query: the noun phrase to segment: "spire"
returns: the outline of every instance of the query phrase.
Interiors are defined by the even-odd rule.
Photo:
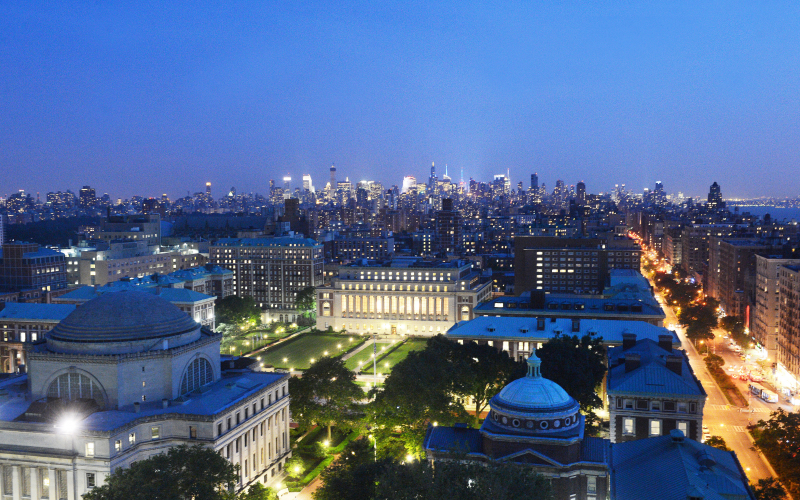
[[[528,371],[527,376],[534,378],[540,378],[541,376],[540,369],[541,361],[536,355],[534,350],[531,354],[527,361],[528,367]]]

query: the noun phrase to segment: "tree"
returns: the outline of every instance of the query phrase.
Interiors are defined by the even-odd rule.
[[[473,402],[475,406],[475,420],[478,424],[480,415],[487,407],[491,398],[506,386],[517,369],[519,364],[508,356],[507,352],[498,350],[492,346],[480,345],[475,342],[467,342],[463,344],[452,341],[442,335],[438,335],[429,339],[426,348],[439,355],[442,363],[447,364],[444,368],[448,375],[453,377],[454,390],[458,396]]]
[[[602,383],[606,370],[603,351],[602,338],[592,334],[588,334],[581,337],[566,335],[557,335],[536,351],[541,360],[541,370],[542,376],[551,380],[560,386],[579,403],[583,411],[593,415],[593,410],[602,407],[603,403],[601,399],[597,394],[597,388]]]
[[[755,445],[765,454],[774,468],[783,484],[789,489],[793,496],[800,492],[800,455],[800,414],[785,412],[782,408],[772,413],[768,421],[760,420],[753,431]]]
[[[250,486],[247,491],[239,494],[236,498],[236,500],[278,500],[278,497],[276,493],[273,489],[265,487],[260,483],[256,482]]]
[[[722,318],[719,322],[719,326],[727,332],[736,343],[743,347],[748,344],[749,340],[745,332],[745,326],[743,321],[737,317],[728,315]]]
[[[719,449],[725,451],[730,451],[730,449],[723,438],[719,436],[712,436],[704,442],[705,444]]]
[[[232,295],[218,301],[215,307],[215,312],[220,323],[230,323],[240,325],[250,321],[260,322],[261,316],[261,310],[258,305],[252,297],[241,297]]]
[[[295,300],[295,305],[296,309],[302,317],[309,319],[314,319],[316,316],[317,303],[316,302],[316,289],[313,287],[307,287],[297,293]]]
[[[135,462],[129,468],[119,468],[106,479],[106,483],[83,495],[84,500],[188,500],[192,499],[227,500],[233,498],[229,491],[238,482],[238,468],[213,450],[201,445],[189,446],[183,445],[169,449],[168,453],[155,455],[149,458]]]
[[[712,329],[717,326],[717,321],[716,310],[718,305],[717,301],[711,298],[706,298],[704,302],[688,304],[682,308],[679,315],[679,319],[682,324],[687,326],[686,330],[686,334],[688,338],[694,341],[701,340],[706,340],[714,338]]]
[[[355,382],[355,373],[347,368],[344,361],[340,358],[322,357],[303,373],[302,377],[294,377],[289,380],[292,397],[292,415],[300,423],[305,426],[315,423],[327,426],[329,441],[331,438],[331,426],[338,423],[353,422],[355,415],[354,403],[364,397],[364,392]]]
[[[757,484],[752,485],[753,491],[757,500],[785,500],[787,497],[786,492],[782,485],[773,477],[758,480]]]
[[[380,444],[378,448],[386,448],[396,443],[401,445],[406,453],[422,456],[422,441],[429,423],[435,422],[444,425],[467,421],[470,417],[458,401],[456,378],[449,370],[450,364],[441,359],[440,354],[431,348],[420,351],[413,351],[401,362],[396,364],[385,381],[383,391],[374,391],[370,394],[376,398],[368,407],[369,418],[365,421],[374,423],[376,427],[373,431]]]
[[[438,500],[444,498],[455,500],[479,499],[514,500],[521,497],[536,500],[550,499],[552,494],[549,481],[534,473],[532,469],[512,463],[488,464],[467,461],[437,462],[434,467],[427,460],[402,463],[388,456],[374,461],[369,443],[362,439],[349,444],[340,459],[322,473],[323,484],[314,494],[315,500],[342,500],[356,498],[366,500],[393,499]]]

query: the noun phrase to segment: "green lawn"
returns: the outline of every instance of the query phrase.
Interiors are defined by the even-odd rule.
[[[390,372],[392,367],[407,357],[410,352],[424,349],[428,341],[420,339],[409,339],[390,353],[382,358],[379,359],[378,364],[378,372],[386,374]]]
[[[288,368],[304,370],[309,368],[312,359],[317,359],[326,355],[334,357],[343,354],[363,340],[357,336],[320,333],[304,333],[294,339],[258,354],[261,363],[279,368]]]
[[[358,372],[358,367],[368,365],[369,371],[372,371],[372,359],[373,347],[371,343],[369,345],[357,354],[346,361],[346,366],[352,370]],[[377,355],[380,359],[380,356],[391,348],[391,344],[387,343],[380,343],[379,341],[377,348]],[[360,361],[363,365],[358,365]]]

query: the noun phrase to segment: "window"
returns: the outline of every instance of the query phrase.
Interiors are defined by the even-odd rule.
[[[623,435],[635,435],[635,419],[631,417],[624,417],[623,420]]]
[[[687,403],[685,402],[678,402],[677,405],[677,411],[679,412],[686,413],[687,411]]]
[[[101,389],[88,377],[79,373],[64,373],[58,377],[50,384],[47,394],[48,397],[59,398],[67,400],[75,400],[81,398],[86,398],[93,399],[99,404],[101,408],[104,406],[105,397]]]
[[[94,488],[96,485],[96,478],[95,473],[86,473],[86,484],[87,488]]]
[[[181,394],[187,394],[213,381],[213,370],[209,361],[203,358],[197,358],[190,363],[183,377],[181,384]]]
[[[652,401],[651,404],[651,410],[654,411],[660,411],[661,409],[661,402],[659,401]]]
[[[114,443],[115,451],[121,451],[121,440],[115,440],[115,445]]]
[[[597,477],[595,476],[587,476],[587,493],[590,494],[596,494],[597,490]]]
[[[627,409],[634,409],[634,400],[630,399],[625,399],[624,402],[624,408]]]
[[[649,435],[652,437],[653,436],[660,436],[661,434],[661,420],[656,419],[652,419],[651,421],[650,419],[650,431]]]
[[[677,429],[683,432],[684,436],[688,436],[689,423],[686,421],[678,421],[676,425]]]
[[[217,436],[222,435],[223,431],[223,427],[222,423],[218,423],[217,428]]]
[[[189,430],[190,439],[197,439],[197,427],[195,426],[191,426],[190,425]]]
[[[94,457],[95,451],[95,443],[93,442],[89,442],[85,443],[85,455],[88,457]]]
[[[154,439],[159,439],[160,435],[160,427],[156,426],[152,427],[151,428],[151,438]]]
[[[135,432],[130,432],[129,435],[128,440],[129,438],[129,444],[133,445],[136,441],[136,436]]]

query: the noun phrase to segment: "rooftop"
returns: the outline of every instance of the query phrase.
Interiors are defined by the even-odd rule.
[[[469,321],[461,321],[449,329],[446,334],[449,338],[481,340],[511,340],[545,342],[560,334],[580,336],[593,333],[602,338],[605,345],[622,345],[622,334],[629,333],[636,334],[639,339],[647,338],[657,342],[659,335],[672,335],[674,347],[680,347],[680,341],[675,333],[663,327],[659,327],[642,321],[626,320],[578,319],[578,331],[573,333],[573,319],[566,318],[504,317],[482,316]],[[540,323],[543,329],[538,331]]]
[[[269,238],[222,238],[211,246],[234,246],[239,247],[243,246],[254,247],[312,247],[323,246],[314,240],[309,238],[279,237],[273,237]]]
[[[694,374],[685,355],[680,351],[667,351],[658,346],[657,342],[650,339],[641,339],[632,347],[625,349],[621,346],[609,349],[608,356],[608,364],[609,368],[607,377],[608,391],[616,393],[632,393],[667,394],[679,396],[706,396],[704,389]],[[666,358],[670,355],[676,355],[680,357],[681,365],[681,373],[679,374],[669,369],[666,364]],[[640,355],[639,367],[626,372],[625,357],[628,353]]]
[[[35,321],[52,322],[56,323],[62,320],[75,310],[76,305],[70,304],[53,304],[31,303],[5,302],[5,307],[0,312],[0,319],[29,320]]]

